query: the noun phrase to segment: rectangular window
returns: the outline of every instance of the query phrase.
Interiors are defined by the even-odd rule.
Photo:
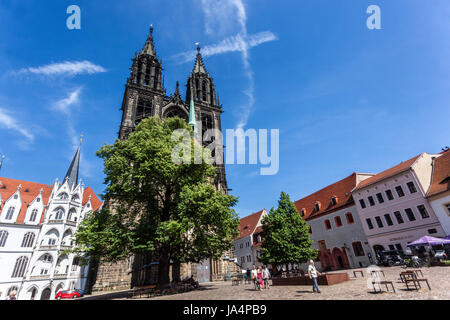
[[[395,244],[396,249],[403,252],[403,248],[402,248],[401,244]]]
[[[395,249],[394,245],[389,245],[389,249],[391,250],[395,250]]]
[[[416,219],[412,210],[413,209],[408,208],[406,209],[405,210],[405,211],[408,217],[409,221],[415,221]]]
[[[393,200],[394,198],[391,190],[389,189],[385,191],[386,195],[388,199],[389,200]]]
[[[342,226],[342,221],[340,217],[338,216],[337,216],[333,219],[335,219],[336,226],[338,227]]]
[[[450,203],[446,204],[445,206],[447,210],[447,213],[450,217]]]
[[[409,182],[408,181],[407,186],[411,194],[414,193],[418,192],[417,191],[415,186],[413,182],[411,182],[413,181]]]
[[[377,193],[376,195],[379,203],[380,203],[380,204],[384,202],[384,200],[381,193]]]
[[[399,211],[395,211],[397,212],[394,212],[394,214],[399,225],[400,224],[404,223],[404,221],[400,212]]]
[[[395,187],[397,193],[399,197],[403,197],[405,195],[401,186],[396,186],[398,187]]]
[[[324,221],[326,229],[329,230],[331,229],[331,224],[329,220],[328,219]]]
[[[374,227],[370,218],[367,218],[366,221],[367,224],[369,229],[373,229]]]
[[[417,206],[417,208],[423,219],[428,218],[429,218],[429,215],[424,205],[421,205]]]
[[[366,208],[366,203],[365,205],[364,199],[360,199],[360,201],[359,199],[360,205],[362,209]]]
[[[437,230],[433,228],[434,229],[429,229],[428,232],[429,234],[433,234],[437,233]]]
[[[389,225],[387,226],[392,226],[393,224],[393,222],[389,214],[385,214],[384,216],[387,224]]]
[[[375,219],[379,228],[382,228],[383,226],[383,224],[381,219],[378,215],[376,218],[375,216]]]
[[[350,224],[354,223],[354,219],[353,218],[352,213],[349,212],[347,213],[346,214],[347,223]]]
[[[369,196],[368,199],[370,205],[372,206],[376,205],[375,204],[374,200],[372,196]]]
[[[359,242],[353,242],[352,245],[355,256],[363,256],[365,255],[361,242],[357,241]]]

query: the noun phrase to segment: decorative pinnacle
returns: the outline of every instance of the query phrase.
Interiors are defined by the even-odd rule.
[[[195,44],[197,47],[197,52],[200,53],[200,48],[201,50],[200,45],[200,44],[201,43],[197,42]]]

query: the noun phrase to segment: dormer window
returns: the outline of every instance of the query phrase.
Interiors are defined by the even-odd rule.
[[[331,203],[332,205],[336,205],[337,203],[337,197],[335,196],[334,195],[331,199]]]
[[[315,209],[316,212],[320,211],[320,202],[316,201],[314,205]]]

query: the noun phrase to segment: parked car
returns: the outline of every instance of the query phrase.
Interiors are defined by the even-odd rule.
[[[62,299],[73,299],[81,297],[81,295],[78,291],[74,290],[61,290],[56,294],[55,299],[59,300]]]
[[[73,290],[79,292],[81,297],[83,297],[85,293],[85,290],[81,289],[75,289]]]
[[[411,257],[410,255],[406,255],[403,251],[397,250],[386,250],[378,253],[378,260],[379,264],[385,266],[404,265],[405,263],[404,259],[407,259]]]
[[[445,251],[446,250],[440,250],[436,251],[436,252],[434,256],[434,258],[437,258],[439,260],[447,260],[447,255]]]

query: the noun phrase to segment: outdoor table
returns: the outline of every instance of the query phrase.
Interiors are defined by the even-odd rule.
[[[354,272],[353,270],[354,277],[357,278],[356,273],[360,273],[363,278],[364,276],[364,274],[362,270],[355,270]]]
[[[379,284],[379,292],[382,292],[381,286],[382,284],[385,285],[387,293],[388,291],[389,293],[388,283],[392,288],[393,292],[396,293],[394,286],[392,281],[372,281],[372,283],[374,290],[375,294],[377,292],[375,284]]]
[[[401,272],[400,274],[400,278],[402,282],[406,282],[407,278],[412,279],[417,278],[415,273],[412,271],[404,271],[406,272]]]
[[[418,287],[421,288],[420,282],[426,282],[426,283],[430,291],[431,289],[431,288],[429,284],[428,279],[422,278],[413,278],[409,279],[405,279],[406,287],[407,285],[407,290],[409,290],[408,282],[413,282],[414,284],[415,290],[418,290]]]

